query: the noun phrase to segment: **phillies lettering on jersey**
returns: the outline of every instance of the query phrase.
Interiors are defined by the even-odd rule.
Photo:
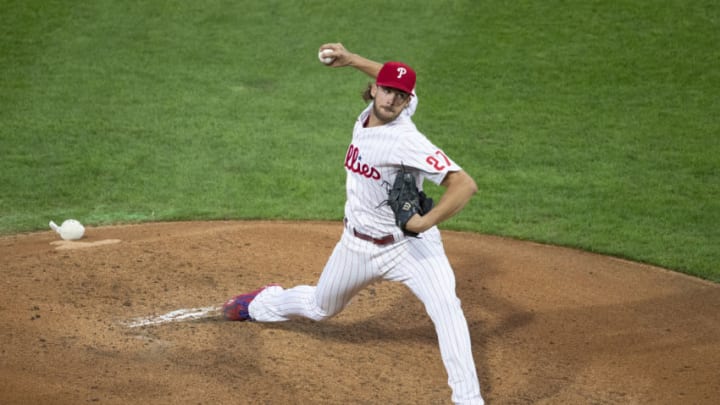
[[[371,179],[378,180],[381,178],[379,171],[375,168],[369,165],[360,162],[361,158],[359,149],[352,144],[351,144],[348,149],[345,160],[345,167],[352,172],[359,174],[363,176]]]

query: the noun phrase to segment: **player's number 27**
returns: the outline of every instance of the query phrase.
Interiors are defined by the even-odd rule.
[[[432,166],[438,171],[441,171],[452,164],[448,158],[442,151],[439,150],[435,152],[435,156],[428,156],[425,161]]]

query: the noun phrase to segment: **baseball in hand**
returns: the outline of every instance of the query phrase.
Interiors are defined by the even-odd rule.
[[[336,59],[330,55],[332,55],[334,51],[331,49],[323,49],[318,53],[318,57],[321,62],[327,65],[331,64]]]

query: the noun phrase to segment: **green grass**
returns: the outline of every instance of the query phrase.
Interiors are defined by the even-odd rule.
[[[404,59],[417,69],[420,106],[415,120],[419,128],[469,172],[481,188],[467,209],[442,227],[566,245],[654,264],[720,282],[720,97],[720,5],[713,1],[516,1],[412,1],[408,2],[242,1],[24,1],[0,1],[0,217],[0,234],[47,229],[48,221],[73,217],[92,225],[163,220],[276,218],[340,220],[344,198],[343,160],[355,116],[363,106],[359,94],[368,79],[352,69],[328,69],[317,63],[316,50],[322,42],[341,41],[350,49],[377,60]]]

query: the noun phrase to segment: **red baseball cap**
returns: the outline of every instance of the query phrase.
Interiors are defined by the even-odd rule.
[[[382,67],[376,79],[376,85],[398,89],[407,93],[411,93],[414,89],[416,80],[416,74],[412,68],[401,62],[387,62]]]

